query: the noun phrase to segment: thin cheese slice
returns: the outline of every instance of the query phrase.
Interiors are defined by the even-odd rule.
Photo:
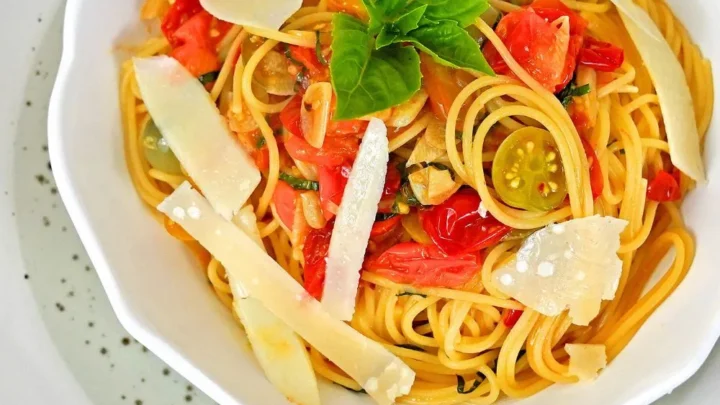
[[[385,182],[389,157],[389,149],[387,135],[387,128],[381,120],[372,117],[368,126],[345,188],[334,226],[328,251],[325,283],[322,300],[322,304],[329,313],[339,320],[350,321],[354,314],[361,267],[364,260],[372,227],[374,223]]]
[[[201,0],[201,4],[205,10],[218,19],[230,22],[239,25],[275,30],[279,29],[285,21],[301,8],[302,4],[302,0]]]
[[[271,312],[356,381],[381,405],[392,405],[397,397],[408,394],[416,376],[407,365],[379,344],[365,337],[345,323],[335,319],[288,274],[249,237],[233,224],[215,213],[207,201],[186,182],[177,189],[158,208],[179,224],[223,264],[231,279],[242,284],[250,296],[256,298]],[[199,215],[174,215],[192,209]]]
[[[646,12],[630,0],[612,0],[620,12],[623,22],[635,44],[653,81],[659,99],[669,146],[672,163],[689,177],[699,182],[705,182],[705,173],[701,151],[700,136],[698,132],[692,98],[683,68],[671,48],[654,22]]]
[[[229,280],[233,289],[234,299],[233,307],[244,327],[256,357],[269,381],[285,396],[292,399],[293,403],[301,405],[320,405],[320,399],[316,376],[309,358],[304,342],[282,321],[265,308],[260,301],[254,298],[247,297],[247,292],[240,282],[230,275]],[[235,216],[232,222],[254,241],[256,245],[264,249],[257,225],[256,217],[251,206],[246,204]]]
[[[587,325],[598,315],[602,300],[610,300],[614,298],[622,271],[622,263],[617,255],[620,244],[620,235],[627,225],[627,221],[611,217],[594,216],[551,225],[536,232],[526,239],[514,259],[493,273],[493,279],[499,290],[517,300],[530,308],[548,316],[557,316],[569,308],[569,316],[575,325]]]
[[[572,375],[578,377],[580,381],[588,381],[593,380],[597,377],[600,370],[604,369],[607,365],[606,346],[601,344],[565,344],[565,350],[570,356],[568,372]]]
[[[234,139],[225,122],[202,84],[174,59],[166,56],[159,56],[151,58],[133,59],[137,81],[144,101],[151,116],[172,150],[195,183],[200,187],[218,213],[228,220],[243,206],[260,181],[260,173],[250,157]]]

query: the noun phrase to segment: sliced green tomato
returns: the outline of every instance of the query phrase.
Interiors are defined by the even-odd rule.
[[[152,167],[166,173],[176,175],[182,174],[181,165],[177,158],[170,148],[167,142],[158,129],[153,120],[148,120],[143,130],[142,139],[144,154],[147,160]]]
[[[549,131],[533,127],[527,127],[518,130],[511,134],[500,146],[493,161],[492,176],[495,189],[501,200],[510,206],[531,211],[549,211],[561,205],[567,196],[567,190],[564,172],[556,145]]]

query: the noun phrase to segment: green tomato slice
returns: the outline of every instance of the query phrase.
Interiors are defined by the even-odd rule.
[[[533,127],[525,127],[514,132],[503,141],[499,148],[493,161],[492,172],[492,178],[496,192],[502,201],[510,206],[531,211],[549,211],[561,205],[568,194],[563,167],[556,144],[551,134],[546,130]]]

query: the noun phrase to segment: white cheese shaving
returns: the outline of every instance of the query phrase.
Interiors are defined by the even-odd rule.
[[[607,366],[607,362],[606,349],[605,345],[599,344],[566,344],[564,348],[570,357],[568,373],[578,377],[580,381],[588,381],[597,378],[599,371],[603,369]]]
[[[699,182],[705,181],[705,173],[701,151],[700,136],[698,132],[692,98],[683,68],[671,48],[654,22],[646,12],[630,0],[611,0],[617,7],[624,23],[653,81],[658,97],[668,141],[672,163],[685,174]]]
[[[493,273],[497,288],[530,308],[548,316],[556,316],[568,309],[572,322],[578,325],[588,325],[598,314],[602,300],[610,300],[614,298],[622,271],[622,263],[617,255],[620,244],[620,235],[626,226],[627,221],[609,217],[594,216],[586,218],[571,220],[562,224],[548,226],[534,233],[523,243],[515,258]]]
[[[389,149],[387,135],[387,128],[381,120],[373,118],[369,124],[350,174],[336,218],[326,260],[327,266],[322,301],[323,306],[331,315],[340,320],[351,321],[354,312],[361,268],[383,190],[389,157]]]
[[[196,205],[204,214],[198,219],[171,217],[206,248],[214,257],[222,263],[231,279],[244,285],[250,296],[257,299],[272,313],[361,385],[380,405],[392,405],[396,397],[408,394],[415,378],[414,372],[398,358],[378,343],[367,338],[345,323],[334,318],[324,310],[323,306],[310,295],[248,236],[237,227],[214,212],[207,201],[186,182],[157,207],[161,212],[171,215],[175,207],[185,208]]]
[[[233,138],[222,117],[202,84],[174,59],[166,56],[159,56],[151,58],[133,59],[138,85],[144,101],[152,118],[170,147],[192,179],[201,189],[216,211],[229,220],[245,203],[260,181],[260,173],[251,158]],[[201,211],[189,210],[188,215],[203,215]]]
[[[201,0],[202,7],[212,15],[221,20],[231,22],[238,25],[274,30],[279,29],[285,21],[301,8],[302,4],[302,0]]]

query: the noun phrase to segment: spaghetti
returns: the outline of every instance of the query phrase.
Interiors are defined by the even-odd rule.
[[[447,107],[441,151],[436,161],[451,169],[456,180],[477,191],[485,210],[505,226],[525,232],[563,221],[597,214],[625,219],[629,224],[621,237],[622,274],[614,301],[604,302],[600,315],[588,326],[574,326],[567,315],[545,317],[500,292],[492,283],[492,272],[513,258],[523,239],[505,239],[486,249],[482,265],[472,281],[457,289],[401,284],[372,272],[364,272],[352,327],[386,347],[415,370],[417,379],[410,393],[401,402],[438,405],[495,403],[502,395],[519,398],[531,395],[555,383],[572,383],[578,379],[569,373],[564,343],[604,343],[610,361],[618,355],[652,313],[680,284],[692,263],[696,245],[683,223],[679,201],[658,202],[647,198],[648,177],[667,167],[668,146],[658,96],[615,7],[607,0],[574,0],[563,2],[588,22],[589,35],[622,46],[626,53],[625,62],[590,91],[597,101],[596,122],[586,131],[580,131],[562,102],[517,61],[501,38],[482,18],[473,25],[497,51],[509,70],[506,75],[490,76],[475,72]],[[269,96],[257,86],[257,75],[268,55],[291,45],[315,49],[337,11],[328,11],[334,2],[324,2],[300,9],[280,31],[232,26],[215,45],[223,63],[209,92],[233,127],[233,119],[250,125],[268,155],[261,186],[252,199],[267,252],[291,275],[302,284],[306,259],[293,224],[285,224],[273,201],[282,171],[316,182],[317,170],[311,165],[294,163],[278,140],[273,117],[291,104],[293,96]],[[509,133],[528,126],[544,128],[550,134],[562,164],[569,202],[545,212],[527,210],[506,204],[485,170],[497,155],[489,148],[498,133]],[[164,173],[145,159],[143,134],[150,118],[137,86],[131,61],[121,66],[120,93],[127,164],[135,190],[144,202],[154,208],[185,180],[193,181],[184,173]],[[703,139],[709,127],[714,101],[711,67],[667,5],[662,0],[635,0],[657,24],[682,66],[693,98],[698,131]],[[429,131],[436,114],[427,107],[407,127],[391,129],[390,150],[395,158],[405,161]],[[232,292],[222,265],[167,219],[163,219],[169,232],[186,243],[204,263],[209,282],[221,301],[232,309]],[[354,391],[362,388],[311,347],[309,356],[318,375]],[[427,243],[429,239],[413,215],[404,220],[395,240]],[[164,37],[157,37],[134,50],[135,57],[169,54],[173,48]],[[645,291],[656,268],[669,251],[675,251],[673,264],[657,283]],[[161,18],[168,9],[166,1],[148,1],[142,12],[145,18]],[[502,14],[522,9],[513,2],[493,0],[489,3]],[[594,196],[592,164],[598,164],[602,192]],[[693,181],[681,173],[679,185],[683,195],[694,187]],[[586,140],[595,151],[597,162],[591,162],[583,147]],[[513,326],[505,320],[523,310]],[[247,135],[238,133],[240,143],[247,144]]]

